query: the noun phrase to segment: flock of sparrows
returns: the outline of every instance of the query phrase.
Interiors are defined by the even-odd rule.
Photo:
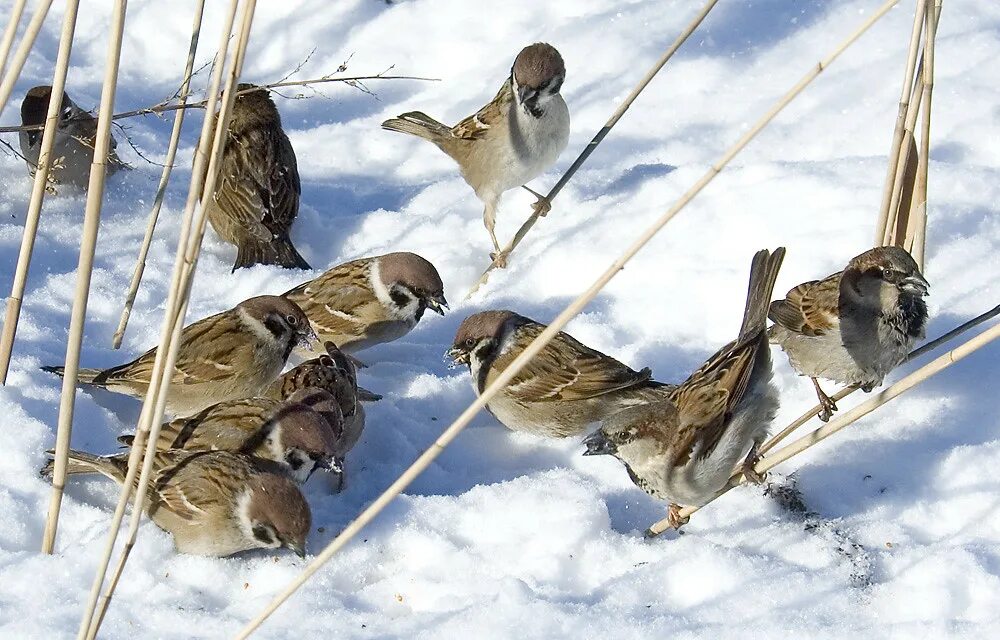
[[[429,309],[442,315],[448,307],[439,273],[431,263],[414,253],[400,252],[343,263],[279,296],[263,295],[184,327],[165,409],[176,418],[161,427],[146,511],[157,524],[173,534],[178,551],[223,556],[247,549],[286,547],[303,554],[311,520],[309,506],[297,487],[319,469],[334,472],[338,490],[345,479],[345,458],[365,428],[362,401],[378,398],[357,385],[357,361],[349,354],[407,335]],[[667,501],[672,525],[680,526],[679,506],[706,504],[739,469],[753,482],[763,480],[752,468],[778,408],[769,343],[780,345],[797,373],[812,378],[826,421],[837,407],[819,386],[819,378],[873,390],[925,334],[927,283],[913,258],[900,247],[879,247],[852,258],[843,271],[796,286],[781,300],[771,301],[785,248],[758,251],[751,265],[746,306],[738,334],[679,385],[654,381],[648,368],[637,371],[561,332],[486,405],[505,427],[545,437],[581,437],[597,422],[601,427],[584,438],[585,455],[613,455],[623,462],[632,481],[653,497]],[[569,115],[559,91],[565,75],[564,61],[553,46],[538,42],[521,50],[495,99],[452,128],[416,111],[384,122],[382,127],[426,138],[452,157],[484,206],[484,218],[498,262],[505,260],[493,231],[500,194],[540,175],[557,159],[568,139]],[[241,84],[228,134],[219,182],[207,214],[219,236],[238,247],[235,268],[256,264],[309,268],[288,237],[301,195],[294,153],[266,90]],[[546,327],[513,311],[489,309],[463,319],[447,356],[469,369],[475,393],[480,394]],[[142,398],[148,389],[155,349],[128,363],[105,370],[81,369],[79,382]],[[60,154],[88,153],[87,147],[73,147],[94,130],[92,119],[65,97]],[[128,454],[99,456],[73,451],[69,468],[71,474],[96,472],[123,483]],[[25,123],[36,122],[48,99],[42,88],[34,88],[21,108]],[[78,184],[76,162],[65,161],[55,176],[59,182]],[[22,131],[22,150],[37,152],[38,137]],[[308,359],[282,375],[292,353]],[[544,214],[550,205],[541,195],[535,206]]]

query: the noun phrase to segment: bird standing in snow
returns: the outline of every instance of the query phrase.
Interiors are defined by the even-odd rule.
[[[791,289],[783,300],[773,301],[768,316],[775,323],[769,331],[770,340],[785,351],[793,368],[800,374],[811,378],[823,410],[819,417],[826,422],[838,407],[820,387],[817,377],[848,385],[859,385],[866,393],[880,385],[887,374],[904,360],[915,342],[924,337],[928,314],[923,297],[927,295],[929,286],[912,257],[903,248],[888,246],[871,249],[853,258],[844,270],[817,281],[806,282]]]
[[[496,212],[501,194],[520,185],[538,197],[535,207],[544,216],[552,206],[546,198],[526,187],[525,183],[537,177],[553,164],[567,145],[570,120],[567,107],[560,93],[565,74],[564,60],[556,49],[547,43],[535,43],[521,50],[515,60],[509,76],[491,102],[453,127],[449,127],[418,111],[405,113],[382,123],[384,129],[411,134],[431,141],[458,164],[463,177],[484,204],[484,222],[495,250],[492,256],[502,268],[506,261],[495,235]]]
[[[93,116],[76,105],[64,91],[62,98],[55,140],[51,156],[52,162],[49,178],[52,183],[69,185],[81,189],[88,187],[97,127],[97,121]],[[51,85],[35,86],[28,91],[21,105],[21,121],[24,126],[44,125],[52,90]],[[42,129],[19,131],[20,150],[26,159],[30,175],[34,176],[39,158],[43,133]],[[109,140],[110,150],[106,165],[106,172],[109,176],[126,166],[115,154],[116,142],[113,137]]]
[[[548,437],[566,437],[580,434],[590,425],[628,406],[663,399],[672,387],[652,380],[650,368],[636,371],[613,358],[586,346],[568,334],[561,332],[514,377],[509,384],[489,401],[487,408],[499,421],[510,429]],[[457,363],[468,365],[476,393],[480,394],[546,327],[510,310],[480,312],[465,319],[458,328],[452,348],[446,354]]]
[[[275,265],[286,268],[310,269],[309,265],[295,249],[289,235],[298,211],[301,189],[295,154],[290,142],[282,128],[280,116],[267,91],[250,84],[240,83],[234,103],[214,197],[209,202],[207,217],[218,235],[224,240],[236,246],[238,251],[233,270],[258,264]]]
[[[613,455],[624,463],[633,482],[653,497],[669,501],[668,520],[675,529],[684,524],[679,514],[681,504],[700,506],[711,500],[727,483],[740,459],[747,478],[755,483],[764,480],[752,469],[757,460],[757,448],[766,436],[779,404],[777,391],[771,382],[772,367],[766,331],[767,312],[776,278],[786,250],[779,247],[772,253],[762,249],[753,259],[744,316],[738,338],[721,349],[662,401],[631,407],[609,417],[600,428],[584,440],[587,448],[583,455]]]

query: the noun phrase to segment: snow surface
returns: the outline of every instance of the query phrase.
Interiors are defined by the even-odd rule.
[[[1000,637],[1000,380],[995,343],[778,470],[795,473],[805,501],[827,524],[809,528],[755,488],[738,489],[696,515],[684,533],[646,542],[639,534],[665,510],[633,486],[615,459],[582,458],[578,441],[552,442],[510,432],[485,413],[392,505],[265,625],[261,638],[679,638]],[[244,78],[262,83],[280,78],[316,49],[297,77],[323,76],[350,57],[350,72],[393,71],[441,78],[441,82],[371,81],[378,98],[332,84],[308,100],[277,100],[300,164],[304,192],[294,242],[317,268],[392,250],[417,251],[438,266],[454,309],[443,319],[431,314],[405,339],[367,351],[362,383],[386,398],[369,407],[368,431],[351,457],[348,489],[336,496],[319,477],[307,487],[317,529],[308,542],[317,551],[394,479],[474,397],[465,371],[447,369],[441,357],[462,317],[481,309],[508,307],[547,322],[598,275],[641,229],[674,202],[768,106],[876,8],[876,0],[722,2],[562,193],[513,259],[471,303],[461,298],[485,265],[488,246],[479,203],[446,157],[428,144],[378,129],[380,120],[414,108],[454,122],[491,99],[522,45],[544,39],[559,47],[569,67],[564,93],[573,118],[570,148],[534,188],[547,189],[695,12],[697,3],[566,0],[508,2],[304,0],[259,3]],[[760,247],[789,247],[778,290],[835,271],[871,242],[912,18],[911,2],[903,2],[828,69],[568,327],[578,339],[666,380],[679,380],[737,331],[751,254]],[[65,195],[46,199],[8,384],[0,390],[0,638],[73,638],[118,492],[107,481],[73,481],[66,492],[55,557],[38,554],[50,489],[36,472],[53,441],[60,382],[37,367],[63,361],[84,199]],[[996,61],[1000,56],[1000,5],[982,0],[944,2],[937,46],[927,275],[932,284],[930,336],[937,335],[1000,301],[1000,121]],[[216,560],[175,554],[167,535],[147,521],[102,630],[105,637],[224,637],[234,633],[302,569],[303,563],[289,553]],[[141,160],[117,132],[120,155],[137,168],[108,184],[87,325],[83,364],[104,367],[137,355],[157,340],[189,170],[176,171],[122,353],[109,348],[160,169]],[[175,91],[186,51],[192,2],[132,2],[129,11],[116,110],[153,104]],[[208,234],[188,318],[201,318],[256,294],[280,292],[305,279],[303,274],[260,267],[228,275],[235,249]],[[110,1],[84,3],[67,87],[76,102],[90,108],[99,100]],[[132,428],[139,404],[120,395],[78,392],[73,446],[101,453],[116,449],[115,436]],[[31,185],[18,158],[0,156],[0,285],[11,281]],[[62,9],[57,3],[1,121],[16,124],[19,96],[32,85],[50,82]],[[776,380],[784,396],[778,427],[813,404],[812,388],[776,353]],[[150,117],[128,121],[129,133],[145,156],[162,160],[171,122]],[[529,194],[509,192],[499,214],[499,237],[508,237],[528,212]],[[198,61],[212,57],[224,3],[209,2]],[[189,160],[201,117],[190,118],[178,158]]]

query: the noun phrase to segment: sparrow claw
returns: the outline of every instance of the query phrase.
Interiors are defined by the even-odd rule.
[[[824,422],[828,422],[832,416],[833,412],[838,410],[836,403],[822,390],[816,378],[811,378],[814,386],[821,409],[818,415],[819,419]]]
[[[668,508],[667,519],[669,526],[678,531],[681,527],[689,522],[690,516],[684,517],[680,516],[681,506],[675,503],[671,503]]]
[[[552,207],[551,200],[546,196],[539,193],[524,185],[521,186],[536,197],[536,202],[531,206],[535,214],[540,217],[545,217],[550,212]]]
[[[497,268],[506,268],[507,264],[507,259],[509,252],[498,250],[498,251],[490,253],[491,260],[495,263]]]
[[[758,452],[758,445],[754,443],[747,455],[742,465],[741,471],[748,482],[759,485],[764,483],[767,477],[767,473],[758,473],[755,469],[756,464],[760,461],[760,456]]]

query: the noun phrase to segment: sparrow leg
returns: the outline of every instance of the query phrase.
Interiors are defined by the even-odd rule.
[[[811,380],[812,380],[822,410],[818,415],[821,421],[826,422],[832,417],[833,412],[837,411],[837,407],[835,403],[821,388],[817,380],[814,376]]]
[[[540,217],[545,217],[551,209],[551,202],[548,197],[537,192],[525,185],[522,185],[523,188],[538,198],[533,205],[534,212]]]
[[[760,459],[758,443],[754,442],[751,447],[744,461],[740,470],[749,482],[760,485],[765,481],[767,474],[760,474],[754,468]]]
[[[690,519],[689,517],[681,517],[680,513],[681,509],[681,506],[675,503],[670,503],[668,509],[667,520],[670,527],[676,530],[680,529],[684,525],[688,523]]]
[[[496,201],[488,201],[484,208],[484,222],[492,241],[495,251],[490,254],[490,258],[495,262],[498,268],[506,268],[506,263],[507,253],[502,251],[495,234],[496,205]]]
[[[338,494],[343,492],[346,486],[346,470],[345,465],[347,461],[343,458],[337,458],[336,465],[339,470],[334,473],[334,478],[332,478],[331,484],[333,492]]]

